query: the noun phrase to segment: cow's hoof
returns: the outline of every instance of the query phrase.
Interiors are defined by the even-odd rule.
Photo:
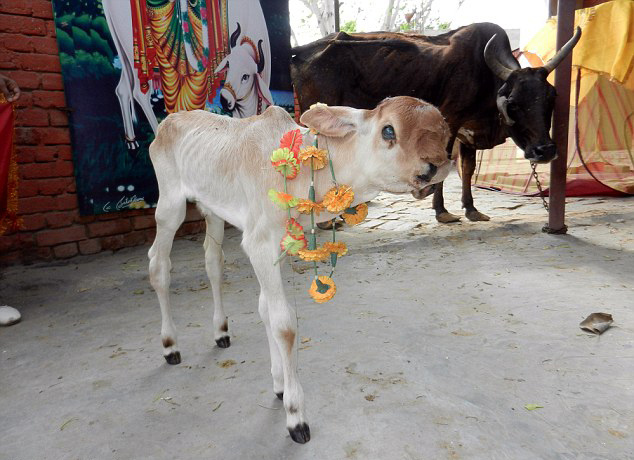
[[[168,364],[173,365],[180,364],[181,362],[181,356],[179,351],[173,351],[169,354],[164,356]]]
[[[325,222],[317,223],[317,227],[323,230],[332,230],[333,224],[333,220]],[[337,230],[343,227],[343,221],[340,220],[336,220],[335,225],[335,229]]]
[[[459,222],[461,218],[460,217],[460,216],[455,215],[448,212],[444,212],[436,215],[436,220],[440,223],[448,223]]]
[[[217,346],[221,348],[228,348],[230,345],[230,338],[229,336],[225,336],[218,339],[216,339]]]
[[[473,211],[467,211],[464,215],[471,221],[489,221],[490,217],[476,210],[471,210]]]
[[[310,431],[309,427],[306,423],[302,423],[297,425],[293,428],[289,430],[290,435],[293,440],[297,443],[304,444],[310,440]]]
[[[278,392],[280,393],[275,393],[277,397],[279,400],[283,400],[283,392]]]

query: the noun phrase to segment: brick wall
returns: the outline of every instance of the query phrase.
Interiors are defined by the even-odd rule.
[[[19,211],[25,226],[18,232],[0,236],[0,264],[69,258],[81,254],[93,254],[101,251],[145,244],[154,238],[154,225],[153,210],[138,210],[85,217],[79,216],[75,184],[68,121],[51,1],[43,0],[0,0],[0,71],[16,80],[22,91],[21,97],[17,103],[15,145],[19,167]],[[204,227],[197,210],[190,208],[178,235],[197,233]]]

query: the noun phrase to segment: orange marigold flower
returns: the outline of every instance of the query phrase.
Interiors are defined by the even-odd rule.
[[[311,210],[315,212],[316,216],[320,214],[320,212],[324,210],[324,206],[322,204],[316,203],[310,200],[306,199],[299,199],[296,209],[301,213],[306,214],[310,214]]]
[[[310,162],[311,158],[313,159],[313,168],[316,170],[321,169],[325,167],[327,163],[327,151],[323,149],[319,149],[314,146],[309,146],[302,149],[299,154],[299,160],[302,162]]]
[[[346,244],[342,242],[326,242],[323,244],[323,248],[327,250],[330,253],[335,253],[339,256],[343,256],[347,254],[348,250]]]
[[[347,224],[352,226],[358,224],[363,221],[367,217],[368,211],[368,207],[366,203],[361,203],[355,207],[349,208],[345,210],[341,216]]]
[[[299,257],[303,260],[307,261],[311,261],[315,262],[324,261],[330,256],[330,252],[323,247],[319,247],[313,250],[309,249],[300,249],[298,252]]]
[[[319,276],[318,278],[314,279],[309,290],[310,296],[318,303],[324,303],[328,301],[333,298],[336,293],[336,286],[334,282],[330,277],[324,276]]]
[[[350,187],[346,185],[339,185],[329,190],[325,195],[322,203],[329,212],[334,213],[339,213],[343,211],[351,205],[354,199],[354,193]]]

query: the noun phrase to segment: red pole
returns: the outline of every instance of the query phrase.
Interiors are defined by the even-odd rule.
[[[553,115],[553,139],[557,147],[558,158],[551,163],[551,169],[549,193],[549,219],[548,224],[543,230],[548,233],[563,234],[567,232],[567,227],[564,222],[565,218],[565,207],[567,160],[570,105],[571,71],[572,52],[555,68],[555,88],[557,92]],[[575,0],[558,0],[557,15],[557,32],[556,47],[558,51],[573,35],[574,22]]]

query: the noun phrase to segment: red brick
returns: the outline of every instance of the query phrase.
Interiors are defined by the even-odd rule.
[[[117,250],[125,247],[124,238],[123,240],[123,235],[116,235],[112,236],[101,238],[101,245],[103,250]]]
[[[60,161],[61,160],[65,160],[69,161],[73,159],[72,156],[72,149],[70,145],[58,145],[60,146],[56,146]]]
[[[34,231],[42,229],[46,226],[46,222],[45,215],[41,214],[34,214],[22,216],[23,222],[24,222],[24,226],[23,230],[28,231]]]
[[[1,43],[8,49],[13,51],[26,52],[30,52],[34,51],[34,45],[31,38],[33,38],[20,34],[15,34],[7,33],[2,35]]]
[[[0,68],[5,69],[19,69],[20,67],[19,61],[19,57],[18,53],[5,49],[3,45],[0,49]]]
[[[54,55],[36,54],[31,53],[29,54],[20,54],[16,56],[16,60],[19,66],[22,70],[28,70],[48,72],[61,72],[61,64],[58,56]]]
[[[36,235],[36,241],[39,246],[54,246],[63,243],[78,241],[86,238],[85,226],[73,226],[59,229],[39,231]]]
[[[21,109],[32,106],[32,96],[30,92],[22,92],[20,97],[16,103],[15,104],[15,105],[17,109]],[[0,63],[0,68],[2,68],[1,64]]]
[[[147,242],[145,232],[141,231],[133,231],[123,235],[123,243],[124,247],[131,247],[141,245]]]
[[[202,218],[201,214],[193,203],[191,203],[187,205],[186,215],[184,220],[185,222],[196,221],[201,220]]]
[[[18,110],[16,118],[16,126],[42,127],[49,126],[49,115],[47,111],[42,109],[36,108],[25,108],[27,109]]]
[[[33,146],[26,146],[20,145],[16,147],[17,161],[19,163],[31,163],[35,161],[37,150],[41,147]]]
[[[0,13],[8,13],[18,15],[29,15],[32,13],[32,9],[31,2],[26,2],[22,0],[3,0],[0,4]]]
[[[101,243],[99,239],[90,239],[86,240],[78,242],[80,253],[84,255],[97,253],[101,251],[102,247]]]
[[[153,215],[149,215],[145,216],[137,216],[132,219],[133,227],[135,230],[155,227],[155,219]]]
[[[17,70],[5,72],[8,76],[16,81],[21,90],[30,89],[35,89],[39,88],[40,84],[40,76],[38,73],[26,71]],[[58,89],[56,88],[49,88],[52,89]]]
[[[51,126],[61,127],[62,126],[68,126],[68,115],[64,112],[59,110],[55,110],[51,109],[48,112],[50,123]]]
[[[21,177],[27,179],[61,177],[70,177],[73,173],[73,163],[68,161],[55,161],[57,162],[23,164],[20,169]]]
[[[15,127],[15,143],[22,145],[36,145],[40,143],[40,138],[38,132],[34,128],[26,127]]]
[[[78,207],[77,196],[76,194],[72,194],[66,193],[68,194],[61,195],[57,197],[57,202],[56,209],[61,211],[62,210],[66,210],[75,209]]]
[[[58,195],[63,193],[69,191],[70,185],[74,183],[74,177],[59,177],[61,178],[41,179],[38,181],[39,193],[43,195]]]
[[[65,96],[63,91],[34,90],[32,93],[33,99],[33,105],[45,108],[49,108],[66,107],[66,101]]]
[[[39,189],[38,180],[20,180],[18,184],[18,196],[24,198],[35,196],[39,194]]]
[[[42,88],[46,90],[64,90],[63,83],[63,79],[61,74],[49,73],[41,75]]]
[[[36,128],[39,132],[43,143],[47,145],[70,144],[71,141],[70,136],[70,132],[68,128],[54,127],[50,127],[48,128]]]
[[[6,253],[2,253],[0,250],[0,266],[4,266],[13,265],[18,263],[22,261],[22,251],[14,251]]]
[[[47,34],[47,27],[46,22],[42,19],[20,16],[5,14],[0,14],[0,30],[6,33],[19,33],[27,35],[38,35],[42,36]]]
[[[6,236],[0,237],[0,253],[4,252],[8,252],[14,250],[21,250],[25,248],[31,247],[35,245],[33,234],[29,233],[16,233]]]
[[[47,213],[45,216],[47,224],[49,228],[59,228],[66,227],[72,224],[77,221],[78,215],[77,209],[72,211],[68,211]]]
[[[38,53],[53,55],[58,55],[59,51],[56,37],[31,37],[30,41],[35,52]]]
[[[33,16],[35,17],[47,19],[53,19],[53,11],[52,2],[45,0],[31,0],[32,6]]]
[[[34,162],[53,162],[59,159],[59,150],[58,146],[38,146],[32,147],[28,147],[33,149],[34,153]]]
[[[100,222],[96,222],[88,225],[88,236],[91,237],[107,236],[125,233],[131,231],[132,228],[129,219],[120,219],[116,220]]]
[[[18,207],[20,214],[30,214],[49,211],[56,209],[56,202],[55,198],[48,196],[32,196],[34,197],[19,198],[18,203]]]
[[[78,246],[76,242],[71,242],[73,243],[69,243],[58,245],[53,248],[53,253],[56,258],[60,259],[64,259],[72,257],[78,254]]]
[[[56,26],[54,21],[47,21],[46,24],[47,33],[46,34],[47,36],[56,37]]]

